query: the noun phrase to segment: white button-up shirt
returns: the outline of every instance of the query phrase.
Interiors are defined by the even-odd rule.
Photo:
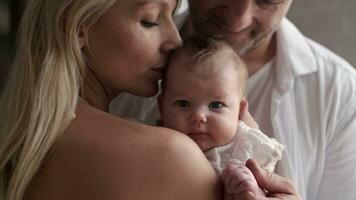
[[[277,33],[276,77],[275,86],[272,92],[271,107],[271,115],[274,137],[286,146],[285,155],[280,164],[281,173],[292,179],[295,183],[299,192],[304,199],[312,200],[316,199],[331,200],[356,200],[356,194],[356,73],[355,69],[342,59],[320,45],[303,36],[291,22],[284,18]]]

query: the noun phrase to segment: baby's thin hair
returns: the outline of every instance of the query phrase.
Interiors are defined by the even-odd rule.
[[[223,70],[225,66],[218,63],[214,63],[213,65],[207,65],[207,63],[214,62],[216,56],[228,55],[232,60],[235,64],[235,69],[237,70],[238,78],[241,87],[241,92],[242,96],[245,96],[245,82],[248,75],[245,63],[242,60],[236,53],[229,43],[222,39],[217,37],[209,36],[204,36],[199,34],[195,34],[185,42],[183,47],[171,56],[171,61],[177,58],[182,52],[187,51],[191,51],[188,55],[193,55],[186,66],[182,66],[189,70],[200,78],[207,79],[211,76],[218,71]]]

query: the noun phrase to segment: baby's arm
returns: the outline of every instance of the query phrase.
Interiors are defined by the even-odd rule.
[[[246,191],[250,191],[256,194],[257,195],[261,195],[265,196],[264,192],[258,185],[253,174],[252,173],[246,166],[231,163],[226,166],[226,167],[222,173],[221,176],[225,186],[225,193],[230,194],[235,200],[235,194],[239,194],[241,192]]]

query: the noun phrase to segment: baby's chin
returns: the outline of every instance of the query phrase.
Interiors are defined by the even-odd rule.
[[[222,146],[224,145],[214,144],[208,144],[210,145],[204,144],[198,144],[197,142],[197,144],[203,152],[206,152],[217,147]]]
[[[219,146],[210,146],[212,147],[208,147],[204,149],[202,148],[200,149],[204,152],[206,152]]]

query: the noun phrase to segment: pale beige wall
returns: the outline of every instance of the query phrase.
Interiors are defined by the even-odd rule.
[[[294,0],[290,11],[288,15],[289,19],[294,22],[303,33],[313,39],[324,45],[347,60],[354,66],[356,66],[356,0]]]
[[[0,34],[4,34],[8,32],[9,30],[9,12],[8,10],[6,6],[5,8],[5,5],[0,3]]]

